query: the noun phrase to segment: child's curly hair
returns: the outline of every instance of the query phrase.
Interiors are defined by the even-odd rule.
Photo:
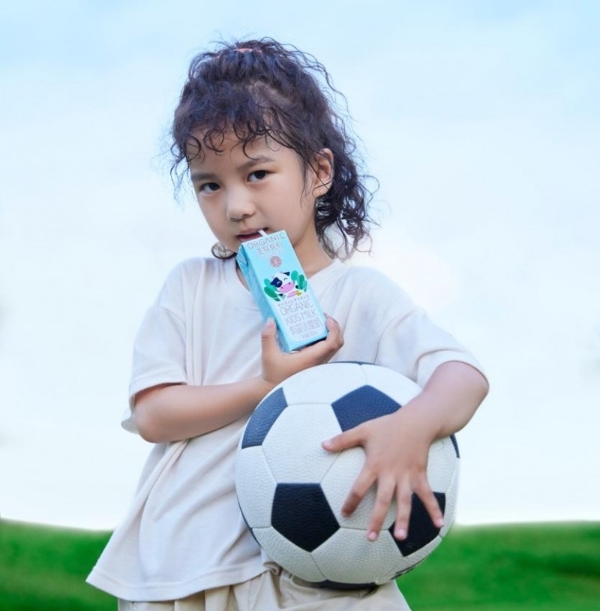
[[[315,203],[315,226],[323,248],[330,256],[349,257],[369,235],[370,218],[367,209],[373,193],[364,185],[369,176],[358,173],[355,141],[349,134],[343,118],[334,108],[336,91],[326,70],[314,57],[269,38],[231,43],[221,43],[217,50],[203,52],[194,57],[175,113],[171,132],[173,161],[171,174],[176,185],[180,185],[187,169],[181,172],[182,162],[187,161],[188,146],[192,141],[200,154],[203,146],[218,153],[227,134],[233,132],[244,146],[258,138],[268,137],[296,152],[302,161],[305,171],[313,165],[315,157],[325,147],[333,152],[334,174],[329,191]],[[331,229],[338,229],[342,242],[336,246],[327,232]],[[216,257],[229,258],[235,253],[219,250],[218,245],[212,249]],[[196,136],[202,132],[202,143]]]

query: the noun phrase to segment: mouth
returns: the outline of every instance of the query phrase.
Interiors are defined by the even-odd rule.
[[[263,234],[260,232],[267,232],[267,228],[263,228],[259,230],[250,230],[242,232],[236,235],[237,240],[240,242],[244,242],[256,239],[262,237]]]

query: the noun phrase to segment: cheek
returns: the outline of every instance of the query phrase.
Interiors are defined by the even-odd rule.
[[[203,202],[199,199],[198,203],[199,205],[199,209],[203,216],[207,219],[218,219],[218,208],[214,205],[209,205]]]
[[[200,212],[213,233],[217,233],[222,225],[222,223],[219,218],[217,211],[213,208],[200,206]]]

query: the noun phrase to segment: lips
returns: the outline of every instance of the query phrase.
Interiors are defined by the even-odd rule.
[[[236,239],[237,237],[238,241],[243,242],[249,241],[260,237],[263,235],[258,231],[254,231],[250,230],[250,231],[243,232],[239,234],[237,234]],[[262,231],[266,231],[263,228]]]

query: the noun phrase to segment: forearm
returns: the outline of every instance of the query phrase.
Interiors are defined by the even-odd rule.
[[[252,412],[256,406],[270,391],[271,386],[259,377],[228,384],[206,386],[178,385],[168,385],[155,387],[139,393],[135,398],[134,417],[139,433],[145,439],[154,443],[180,440],[198,436],[220,428]]]
[[[327,316],[328,337],[322,341],[292,353],[283,353],[277,344],[275,323],[267,324],[261,334],[261,349],[262,375],[240,382],[208,386],[176,385],[157,386],[137,394],[134,404],[134,419],[141,436],[148,441],[155,442],[175,441],[198,436],[225,426],[252,412],[261,400],[280,382],[301,370],[327,362],[343,344],[343,338],[338,323],[333,319]]]
[[[442,363],[433,373],[420,394],[406,405],[405,417],[414,414],[418,423],[426,429],[431,441],[450,435],[461,429],[468,423],[487,394],[489,389],[488,383],[484,376],[476,369],[465,363],[457,361]]]

